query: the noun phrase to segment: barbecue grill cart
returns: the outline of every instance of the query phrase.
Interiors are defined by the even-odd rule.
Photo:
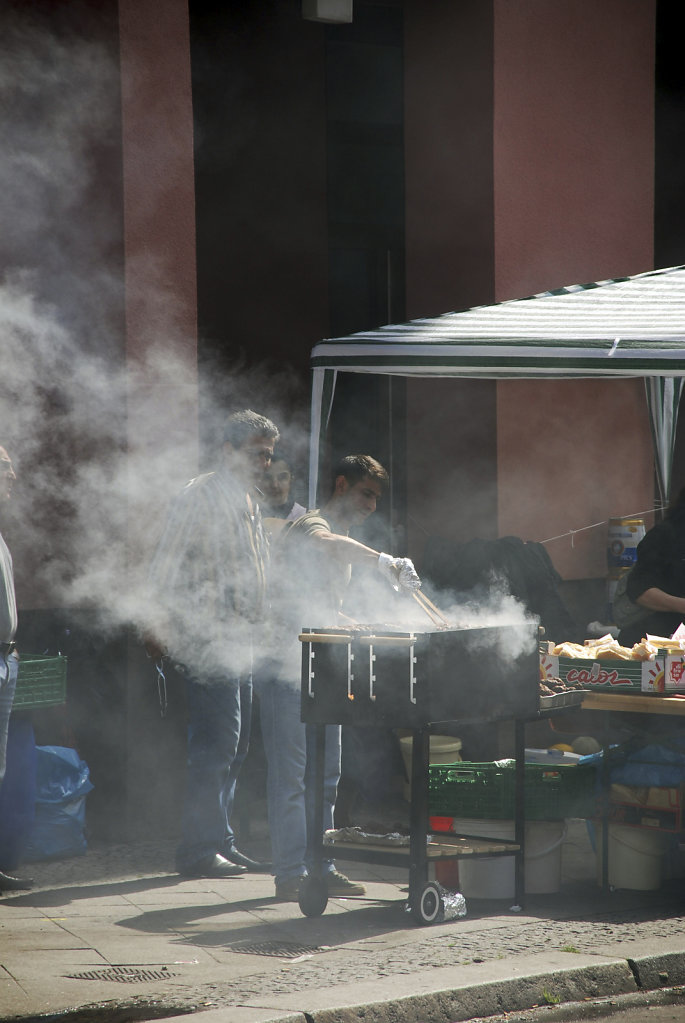
[[[409,867],[409,910],[416,923],[429,924],[442,917],[443,901],[440,886],[428,881],[428,866],[437,861],[472,856],[515,855],[516,903],[523,906],[524,872],[524,721],[536,717],[539,707],[537,624],[525,624],[399,632],[391,629],[326,630],[304,629],[300,636],[302,651],[301,715],[303,722],[316,725],[316,806],[315,835],[323,835],[323,772],[326,724],[371,725],[412,729],[413,737],[409,846],[392,848],[387,845],[338,841],[324,849],[323,838],[309,851],[315,866],[301,889],[299,904],[305,916],[321,916],[329,900],[321,869],[324,857]],[[429,725],[442,721],[483,722],[513,719],[516,724],[515,842],[468,836],[442,836],[429,842]]]

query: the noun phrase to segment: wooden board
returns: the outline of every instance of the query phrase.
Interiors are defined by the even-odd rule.
[[[675,696],[637,695],[601,692],[592,692],[585,695],[582,702],[582,709],[662,715],[685,716],[685,698]]]
[[[512,854],[519,850],[519,846],[513,842],[482,839],[472,839],[455,836],[450,840],[429,842],[426,846],[428,860],[459,856],[479,855],[496,855],[505,852]],[[344,841],[337,841],[333,843],[324,843],[324,852],[341,855],[348,851],[365,852],[409,854],[408,846],[396,846],[376,844],[371,842],[360,843]]]

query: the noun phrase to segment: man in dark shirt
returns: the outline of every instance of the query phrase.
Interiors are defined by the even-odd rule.
[[[274,452],[270,467],[265,472],[261,486],[264,492],[264,499],[260,503],[262,514],[266,520],[274,519],[294,521],[306,512],[306,508],[297,502],[292,495],[292,488],[294,477],[291,460],[281,448]]]
[[[629,598],[644,610],[644,616],[632,624],[622,628],[618,638],[623,645],[630,646],[638,642],[647,634],[670,637],[680,624],[685,621],[685,487],[680,493],[668,512],[665,519],[649,530],[637,547],[637,562],[631,570],[626,583],[626,592]]]

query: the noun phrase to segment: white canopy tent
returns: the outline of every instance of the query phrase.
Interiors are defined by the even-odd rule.
[[[526,298],[473,308],[322,341],[312,351],[313,382],[312,389],[310,471],[310,506],[315,505],[322,443],[330,416],[338,372],[424,377],[523,378],[645,377],[659,489],[663,504],[668,502],[678,408],[685,372],[685,265],[622,278],[566,287]]]

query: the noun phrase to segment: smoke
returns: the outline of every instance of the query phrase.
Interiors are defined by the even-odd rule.
[[[226,416],[236,408],[251,407],[276,421],[295,467],[304,465],[308,439],[301,382],[285,367],[224,360],[220,366],[204,358],[198,383],[194,340],[184,335],[185,309],[168,284],[164,265],[144,252],[126,253],[127,292],[124,296],[122,240],[114,228],[121,216],[121,120],[117,58],[95,37],[88,41],[72,31],[49,32],[6,11],[0,15],[0,104],[4,145],[0,158],[0,340],[3,372],[0,376],[0,439],[15,461],[18,477],[10,520],[2,526],[15,557],[20,605],[25,608],[88,608],[103,633],[149,621],[154,611],[145,577],[170,501],[192,475],[214,467]],[[428,631],[434,624],[411,598],[397,594],[373,570],[363,573],[347,600],[348,613],[361,621]],[[496,586],[482,603],[446,592],[432,595],[454,627],[471,628],[477,644],[482,626],[528,622],[523,607]],[[317,606],[292,600],[297,609],[295,627],[335,624]],[[321,567],[309,578],[302,564],[294,573],[296,595],[320,591]],[[126,351],[125,309],[145,326],[136,334],[137,352]],[[202,637],[207,620],[187,621],[187,632]]]
[[[455,600],[448,608],[446,616],[468,632],[466,645],[476,654],[487,649],[503,662],[511,664],[530,653],[531,636],[535,637],[539,619],[528,610],[525,604],[512,595],[507,582],[501,578],[494,578],[487,590],[481,589],[477,595],[472,595],[467,599]]]
[[[170,501],[197,470],[196,377],[185,353],[166,342],[163,331],[140,359],[117,366],[109,350],[102,353],[84,351],[76,334],[61,323],[58,309],[37,299],[30,289],[35,275],[17,270],[0,287],[0,328],[6,372],[0,385],[0,419],[4,425],[2,440],[13,458],[18,475],[8,532],[20,579],[26,592],[23,606],[85,607],[96,613],[100,629],[107,631],[150,618],[145,574]],[[203,404],[207,449],[203,470],[216,467],[224,422],[229,411],[250,405],[274,419],[285,435],[290,450],[303,450],[306,436],[298,410],[287,405],[293,390],[289,372],[238,367],[218,384],[204,387]],[[193,622],[195,634],[202,635],[204,624]]]
[[[0,242],[0,440],[13,458],[18,478],[3,531],[13,551],[20,607],[88,609],[102,633],[146,622],[151,612],[145,574],[171,499],[191,477],[216,465],[226,415],[248,405],[276,420],[291,451],[301,452],[306,444],[300,393],[292,373],[283,368],[203,363],[201,380],[202,452],[198,440],[198,383],[195,340],[184,335],[185,309],[169,287],[164,265],[144,252],[126,253],[126,296],[123,283],[124,258],[120,230],[122,196],[120,86],[116,57],[93,31],[88,41],[67,22],[38,23],[34,15],[9,7],[0,13],[0,101],[3,147],[0,157],[0,212],[4,229]],[[136,319],[136,352],[126,351],[125,311]],[[203,622],[192,623],[196,635],[202,635]]]
[[[531,655],[539,621],[510,591],[506,580],[493,576],[488,583],[461,595],[449,589],[438,590],[426,585],[429,603],[404,591],[396,592],[375,567],[355,567],[351,586],[345,591],[343,566],[319,556],[301,539],[299,543],[286,537],[282,551],[274,547],[274,583],[272,589],[273,603],[263,648],[281,682],[299,686],[301,652],[293,639],[302,628],[355,633],[369,631],[379,634],[411,632],[420,635],[448,630],[460,631],[460,643],[475,657],[487,654],[490,664],[495,658],[504,673],[520,659]],[[342,617],[336,616],[335,595],[344,596]]]

